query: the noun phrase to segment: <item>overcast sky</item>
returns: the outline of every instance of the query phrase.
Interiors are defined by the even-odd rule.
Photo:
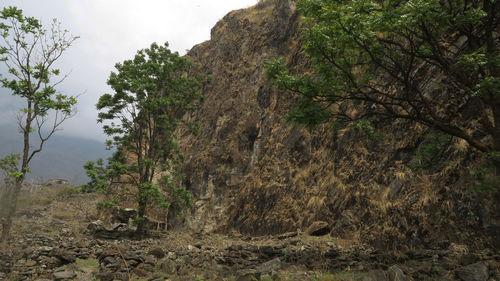
[[[57,18],[65,29],[69,30],[74,35],[80,37],[62,57],[58,66],[64,74],[70,72],[69,76],[58,89],[65,94],[80,94],[77,115],[64,124],[64,130],[60,134],[103,140],[101,128],[96,122],[96,114],[95,105],[99,96],[112,90],[105,84],[109,74],[114,69],[114,64],[133,57],[137,50],[148,47],[153,41],[161,44],[168,41],[172,50],[177,51],[182,55],[193,46],[210,38],[210,30],[216,22],[231,10],[243,8],[256,4],[258,0],[107,0],[2,0],[0,7],[15,6],[23,10],[25,15],[36,17],[47,27],[53,18]],[[23,105],[12,99],[8,90],[0,88],[0,125],[4,122],[15,122],[15,112]],[[0,132],[1,133],[13,133],[17,132]]]

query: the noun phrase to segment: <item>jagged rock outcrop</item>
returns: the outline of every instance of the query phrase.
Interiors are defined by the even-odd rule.
[[[468,180],[463,170],[477,159],[477,154],[460,140],[453,140],[446,153],[449,165],[432,173],[415,173],[410,167],[419,146],[427,132],[426,128],[402,120],[379,125],[385,136],[379,141],[370,140],[355,128],[342,128],[335,131],[326,125],[311,131],[284,122],[284,116],[294,101],[294,95],[278,90],[265,80],[265,61],[282,56],[292,72],[300,73],[311,69],[308,60],[301,54],[300,37],[301,21],[293,0],[263,0],[251,8],[230,12],[211,31],[211,40],[195,46],[187,55],[193,62],[193,74],[211,75],[213,81],[204,88],[205,102],[197,112],[185,117],[200,124],[200,134],[195,136],[182,131],[178,132],[180,144],[185,157],[186,186],[192,191],[196,204],[189,225],[202,232],[221,231],[232,229],[254,234],[274,234],[308,228],[315,220],[327,223],[332,234],[365,241],[381,247],[389,247],[397,245],[418,246],[436,245],[440,241],[463,241],[477,237],[482,245],[498,241],[498,205],[470,191]]]

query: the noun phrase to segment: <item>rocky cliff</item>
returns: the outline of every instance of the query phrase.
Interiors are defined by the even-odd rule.
[[[213,81],[204,88],[205,101],[200,110],[184,118],[199,121],[201,131],[196,136],[180,131],[178,133],[185,158],[184,169],[186,184],[195,197],[195,210],[188,224],[202,232],[237,230],[241,232],[255,234],[273,234],[307,228],[315,221],[326,222],[332,235],[359,240],[383,247],[406,246],[428,246],[451,241],[467,243],[472,247],[498,243],[498,198],[485,199],[483,195],[470,191],[471,183],[468,170],[479,161],[476,153],[460,140],[451,140],[445,149],[445,165],[436,170],[416,172],[410,168],[420,145],[424,142],[429,130],[420,126],[400,121],[378,125],[383,137],[376,140],[368,138],[361,130],[354,128],[332,129],[326,125],[311,131],[284,122],[284,116],[294,101],[294,95],[274,88],[265,78],[265,62],[272,58],[283,57],[290,68],[297,73],[310,69],[307,58],[302,55],[299,41],[301,21],[293,0],[262,0],[256,6],[228,13],[212,30],[210,40],[194,47],[187,55],[193,62],[193,74],[211,75]]]

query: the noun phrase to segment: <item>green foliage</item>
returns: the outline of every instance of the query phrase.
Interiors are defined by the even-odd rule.
[[[119,201],[115,199],[116,200],[105,200],[96,204],[98,205],[96,206],[98,210],[103,210],[111,208],[119,205]]]
[[[374,118],[371,118],[367,119],[361,119],[356,122],[352,123],[352,128],[357,132],[363,134],[366,138],[366,139],[370,141],[375,142],[383,141],[386,137],[383,133],[375,128],[374,124],[377,120]]]
[[[18,154],[10,154],[0,159],[0,168],[4,173],[4,181],[6,185],[11,184],[13,183],[15,179],[21,176],[18,171],[18,167],[20,159],[20,155]]]
[[[360,124],[359,120],[371,120],[376,117],[380,120],[404,119],[422,124],[444,133],[464,139],[472,146],[484,152],[499,151],[500,141],[493,144],[484,141],[484,137],[478,137],[470,129],[470,120],[460,120],[458,112],[479,108],[496,116],[500,113],[499,101],[500,97],[500,54],[497,37],[493,32],[500,29],[500,2],[492,0],[417,1],[409,0],[401,1],[299,0],[297,6],[304,17],[305,26],[302,36],[304,52],[311,60],[314,71],[301,75],[290,75],[283,59],[273,60],[267,63],[267,77],[277,85],[298,95],[298,100],[288,114],[287,120],[310,127],[314,127],[324,122],[340,120],[344,123]],[[481,130],[494,137],[500,135],[500,127],[490,119],[489,114],[478,113],[475,117],[483,126]],[[430,84],[428,78],[436,78]]]
[[[37,19],[24,16],[21,10],[14,7],[3,8],[0,14],[0,31],[4,41],[0,46],[0,52],[1,60],[4,61],[12,78],[3,77],[0,81],[2,86],[11,90],[13,94],[30,101],[27,107],[23,109],[24,113],[36,116],[45,116],[52,110],[60,111],[70,115],[76,102],[75,97],[65,95],[57,93],[55,87],[60,81],[50,84],[51,80],[60,74],[60,70],[52,68],[55,62],[71,45],[77,38],[69,36],[67,31],[60,30],[60,24],[54,21],[49,35]],[[24,130],[34,130],[29,125]]]
[[[81,186],[80,190],[85,193],[94,192],[98,191],[99,192],[105,192],[108,188],[110,184],[111,180],[111,174],[110,176],[111,171],[109,166],[105,165],[103,158],[99,158],[96,162],[90,161],[84,164],[83,168],[85,169],[86,173],[90,180],[89,182]]]
[[[0,61],[4,62],[7,69],[7,75],[0,75],[0,85],[10,90],[14,96],[22,98],[25,102],[25,107],[20,110],[18,118],[18,125],[23,136],[24,144],[20,167],[15,171],[11,171],[10,176],[16,178],[18,183],[22,183],[27,172],[29,163],[36,154],[42,151],[44,144],[57,130],[63,121],[72,116],[77,101],[75,97],[58,93],[55,87],[62,82],[66,76],[59,78],[60,70],[54,67],[56,62],[78,37],[69,36],[68,31],[61,29],[60,23],[54,20],[48,32],[36,18],[24,16],[23,11],[15,7],[5,7],[0,12]],[[35,132],[40,144],[34,148],[30,141],[31,137]],[[47,122],[50,111],[54,113],[51,122]]]
[[[138,51],[134,58],[115,65],[117,72],[111,72],[108,82],[115,94],[103,94],[97,104],[99,122],[109,121],[103,127],[105,133],[112,138],[106,143],[110,147],[114,147],[118,150],[109,162],[113,177],[137,187],[136,201],[138,202],[138,222],[140,227],[148,207],[154,204],[164,207],[190,204],[190,197],[186,195],[187,191],[180,186],[182,178],[177,168],[182,159],[174,131],[181,125],[195,133],[198,124],[180,119],[187,112],[195,110],[203,98],[201,91],[203,79],[188,76],[190,61],[168,50],[168,42],[163,46],[153,43],[150,48]],[[153,178],[159,174],[165,174],[158,184],[154,183]]]
[[[491,167],[484,167],[479,169],[472,171],[472,175],[475,182],[475,184],[471,186],[473,190],[480,193],[494,194],[498,195],[500,192],[500,176],[495,174],[495,170]]]
[[[420,145],[417,151],[416,156],[416,161],[410,166],[414,171],[423,170],[435,170],[439,168],[439,165],[443,157],[446,150],[450,144],[453,138],[452,136],[440,134],[429,134],[425,139]]]
[[[184,216],[183,210],[192,208],[193,206],[191,195],[191,193],[187,190],[185,186],[178,183],[182,183],[184,179],[184,175],[176,171],[179,168],[175,168],[176,173],[171,173],[170,175],[162,177],[159,182],[167,196],[168,199],[165,203],[164,207],[172,207],[175,212],[180,216]]]

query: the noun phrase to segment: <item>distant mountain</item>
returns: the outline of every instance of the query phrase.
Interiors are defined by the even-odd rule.
[[[103,142],[76,137],[64,136],[56,133],[52,138],[47,141],[42,152],[37,155],[32,161],[30,168],[31,172],[26,180],[38,182],[54,178],[62,178],[68,180],[70,183],[79,185],[83,184],[88,180],[82,165],[88,161],[93,161],[99,158],[106,158],[110,156],[111,152],[106,150]],[[11,153],[20,153],[22,149],[22,137],[13,125],[0,125],[0,158]]]

